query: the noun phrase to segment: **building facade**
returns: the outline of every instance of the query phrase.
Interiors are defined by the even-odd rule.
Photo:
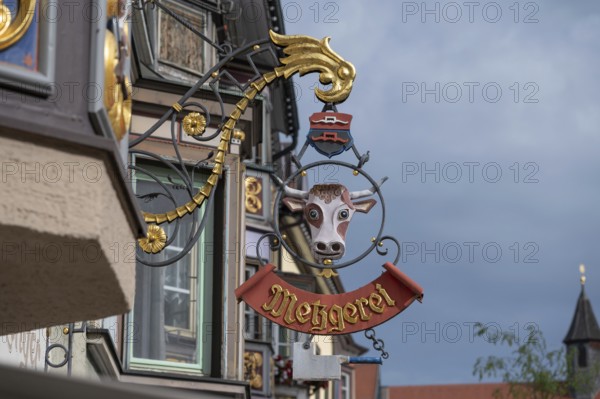
[[[251,99],[239,115],[225,152],[219,134],[246,96],[248,81],[277,67],[279,54],[267,46],[247,45],[269,37],[269,30],[285,34],[279,0],[200,1],[116,1],[92,0],[70,5],[52,0],[0,2],[0,153],[2,176],[0,234],[2,238],[0,312],[0,365],[0,396],[30,398],[79,396],[126,398],[256,397],[355,398],[359,369],[344,365],[342,380],[325,384],[295,381],[291,374],[292,343],[308,338],[268,322],[236,300],[233,290],[268,261],[278,267],[280,275],[298,287],[327,295],[344,292],[340,279],[324,279],[283,253],[272,251],[262,236],[273,231],[273,173],[284,179],[294,170],[290,155],[296,144],[299,124],[291,81],[276,82]],[[209,196],[191,206],[198,209],[167,224],[151,219],[201,194],[217,168],[222,175]],[[367,351],[348,336],[318,341],[319,354],[359,355]],[[299,253],[309,257],[307,225],[285,214],[286,234]],[[186,103],[179,101],[188,92]]]

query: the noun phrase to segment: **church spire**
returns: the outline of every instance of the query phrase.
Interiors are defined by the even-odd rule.
[[[585,271],[585,267],[582,263],[580,266],[580,275],[581,291],[570,328],[563,342],[567,344],[578,342],[600,341],[600,328],[595,316],[590,302],[585,293],[585,289],[584,289],[586,280]]]

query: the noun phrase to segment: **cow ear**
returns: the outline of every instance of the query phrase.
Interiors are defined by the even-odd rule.
[[[373,199],[369,199],[367,200],[353,202],[354,208],[355,206],[355,211],[364,213],[368,213],[373,207],[377,202],[377,201]]]
[[[298,199],[290,197],[286,197],[282,199],[282,201],[287,207],[291,212],[299,212],[303,210],[305,206],[305,201],[301,199]]]

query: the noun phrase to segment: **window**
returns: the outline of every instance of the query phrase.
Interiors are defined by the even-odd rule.
[[[161,9],[158,10],[156,52],[158,59],[158,71],[162,73],[178,79],[196,81],[198,75],[204,75],[216,61],[215,49],[199,36],[187,28],[181,23]],[[194,28],[214,42],[216,38],[215,29],[211,15],[207,10],[185,5],[180,2],[168,0],[164,1],[164,5],[191,24]]]
[[[246,304],[245,307],[244,318],[245,338],[248,339],[257,340],[267,342],[271,342],[273,338],[272,329],[273,329],[271,321],[258,314],[256,311]],[[245,271],[245,279],[247,280],[255,274],[259,267],[251,264],[246,266]]]
[[[163,267],[150,267],[138,262],[136,269],[136,293],[133,312],[129,316],[128,348],[129,364],[131,368],[162,368],[203,373],[208,373],[210,362],[210,330],[213,263],[211,247],[215,217],[209,213],[205,227],[194,247],[177,262]],[[134,186],[137,197],[146,202],[143,209],[152,212],[163,212],[189,200],[190,196],[178,175],[169,170],[146,164],[137,164],[140,170],[135,173]],[[201,209],[170,224],[163,224],[168,240],[173,239],[172,243],[157,255],[144,258],[155,262],[171,258],[185,247],[191,234],[195,232],[204,212],[211,212],[204,203]],[[190,171],[195,189],[202,185],[209,174],[196,171],[193,175]],[[144,172],[149,171],[160,180],[161,185]],[[171,199],[162,185],[171,188]]]
[[[277,350],[277,354],[284,358],[292,358],[293,354],[293,344],[297,342],[304,342],[308,338],[307,334],[301,333],[281,326],[277,326],[276,345]]]
[[[342,372],[341,376],[340,385],[340,399],[351,399],[350,382],[350,376],[347,372]]]
[[[300,333],[296,331],[285,328],[286,327],[278,326],[277,347],[277,351],[279,355],[283,358],[291,358],[293,354],[293,343],[299,342],[299,337]]]
[[[583,368],[587,367],[587,352],[586,347],[582,344],[581,343],[578,347],[578,367]]]

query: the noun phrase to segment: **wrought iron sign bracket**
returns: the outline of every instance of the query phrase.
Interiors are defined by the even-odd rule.
[[[269,238],[271,250],[286,249],[296,261],[317,269],[325,279],[337,276],[336,270],[356,264],[374,251],[383,257],[389,254],[384,242],[396,245],[395,261],[383,263],[384,273],[368,284],[354,291],[335,295],[322,295],[301,290],[288,284],[274,273],[275,267],[268,263],[235,291],[238,300],[243,300],[260,314],[280,325],[312,335],[335,335],[367,330],[367,335],[383,358],[387,357],[382,340],[376,339],[372,328],[399,314],[414,301],[423,299],[423,289],[396,267],[400,254],[399,240],[384,234],[385,205],[381,187],[388,177],[376,181],[363,169],[371,154],[359,152],[350,131],[352,115],[338,112],[337,105],[345,101],[351,92],[356,72],[354,67],[330,48],[328,37],[320,40],[307,36],[297,35],[285,36],[271,31],[269,39],[260,40],[234,50],[230,44],[215,44],[158,0],[135,2],[135,8],[158,7],[216,49],[221,59],[162,115],[152,127],[129,143],[130,153],[149,158],[165,166],[176,175],[187,196],[185,203],[178,202],[168,186],[149,170],[137,165],[129,166],[139,173],[144,173],[164,190],[163,194],[174,206],[163,212],[143,212],[143,218],[148,225],[147,236],[139,240],[138,261],[148,266],[161,267],[169,265],[185,256],[198,240],[209,213],[205,211],[200,221],[194,219],[183,249],[168,257],[164,250],[174,242],[181,220],[204,207],[209,207],[224,170],[225,158],[232,144],[244,142],[245,136],[236,126],[242,115],[257,96],[269,85],[278,80],[286,80],[297,74],[301,76],[317,72],[321,84],[330,85],[326,90],[315,88],[315,96],[326,105],[310,117],[310,129],[298,157],[291,157],[299,169],[284,181],[277,181],[278,187],[273,207],[274,232],[265,234],[256,245],[259,251],[261,240]],[[375,206],[381,207],[379,225],[366,250],[353,259],[344,262],[346,229],[355,212],[367,213]],[[363,177],[371,187],[352,192],[341,184],[316,184],[306,191],[297,189],[291,182],[311,169],[323,165],[333,165],[351,170],[353,175]],[[218,144],[210,160],[212,168],[199,188],[194,185],[194,172],[201,162],[190,168],[184,161],[178,147],[179,137],[184,133],[190,139],[201,143],[218,138]],[[311,231],[310,244],[312,259],[304,259],[293,250],[279,224],[281,206],[302,214]],[[137,148],[140,143],[149,138],[163,125],[169,123],[176,162]],[[231,114],[225,115],[225,106],[217,85],[224,78],[232,80],[242,93]],[[203,104],[193,98],[202,87],[211,87],[221,109],[221,119],[216,122]],[[227,70],[228,62],[245,56],[254,75],[246,84],[236,81]],[[277,54],[282,54],[278,66],[267,72],[262,71],[254,64],[253,57],[264,53],[277,59]],[[302,166],[301,161],[309,146],[328,159]],[[356,156],[356,164],[330,159],[349,150]],[[310,357],[311,342],[306,350],[303,343],[298,343],[299,353]],[[208,126],[216,127],[214,133],[205,135]],[[168,235],[163,226],[173,226]],[[63,348],[69,355],[72,348]],[[341,357],[331,360],[339,362]]]
[[[49,344],[49,337],[50,335],[47,331],[47,344],[45,354],[45,372],[47,372],[49,367],[55,368],[55,369],[67,366],[67,375],[71,376],[72,371],[73,351],[74,334],[81,333],[85,335],[87,331],[88,324],[85,320],[79,328],[75,328],[75,323],[70,323],[62,329],[63,334],[67,336],[67,345],[59,344],[60,343]],[[50,360],[51,352],[56,349],[64,351],[64,359],[56,364]]]
[[[257,242],[257,256],[263,267],[235,291],[236,295],[261,315],[287,328],[312,335],[334,335],[365,331],[365,336],[373,342],[373,348],[381,353],[381,357],[363,361],[380,363],[389,356],[382,339],[376,339],[373,327],[385,322],[400,313],[415,300],[422,301],[423,289],[396,267],[400,256],[400,244],[397,238],[383,234],[386,214],[385,204],[381,188],[387,177],[377,181],[362,168],[369,160],[370,152],[360,153],[350,132],[352,115],[338,112],[336,101],[324,101],[324,108],[309,117],[310,127],[304,144],[297,156],[291,158],[297,168],[284,182],[273,173],[271,177],[277,187],[273,210],[274,232],[266,233]],[[319,276],[330,278],[338,275],[336,270],[356,264],[373,252],[386,257],[390,251],[383,245],[386,241],[397,247],[393,262],[384,262],[384,273],[370,283],[354,291],[335,295],[323,295],[304,291],[290,285],[274,273],[276,267],[264,262],[260,252],[261,242],[268,237],[271,251],[285,249],[297,262],[320,270]],[[318,356],[314,354],[314,345],[310,340],[295,344],[294,359],[294,379],[325,380],[338,378],[340,363],[351,361],[342,356]],[[351,260],[344,261],[346,232],[354,212],[368,213],[376,205],[381,208],[379,226],[367,249]],[[369,188],[352,192],[342,184],[315,184],[307,190],[298,190],[298,179],[307,175],[310,169],[331,165],[351,170],[353,176],[361,176],[371,184]],[[280,225],[280,209],[285,207],[292,213],[302,214],[311,234],[309,242],[312,258],[307,259],[297,254]],[[310,147],[327,159],[303,165],[301,160]],[[349,150],[356,156],[357,164],[331,159]],[[360,358],[353,361],[363,362]]]

